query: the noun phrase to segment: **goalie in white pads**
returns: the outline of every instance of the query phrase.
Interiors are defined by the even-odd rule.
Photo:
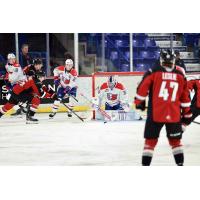
[[[130,116],[130,106],[128,100],[128,95],[126,90],[123,84],[119,82],[118,81],[118,76],[109,76],[108,81],[103,83],[100,87],[98,93],[98,97],[96,100],[96,104],[101,107],[102,105],[103,99],[105,103],[105,108],[106,112],[112,116],[112,120],[133,120],[136,118],[135,113],[132,112],[133,115]],[[101,117],[97,115],[97,120],[98,118],[100,119]]]
[[[77,87],[76,78],[77,80],[77,71],[74,69],[73,62],[71,59],[67,59],[65,62],[65,66],[59,66],[54,69],[54,82],[57,87],[57,96],[56,101],[55,99],[52,109],[52,113],[48,116],[51,118],[53,118],[57,112],[61,102],[63,99],[68,98],[71,96],[76,97]],[[69,104],[67,105],[71,108],[73,108],[73,104]],[[70,117],[72,116],[70,112],[68,112],[68,116]]]
[[[127,91],[126,90],[122,83],[119,83],[117,80],[118,77],[116,76],[110,76],[108,79],[108,81],[102,84],[99,89],[98,94],[99,104],[101,105],[104,98],[105,100],[105,110],[128,110],[129,108]]]

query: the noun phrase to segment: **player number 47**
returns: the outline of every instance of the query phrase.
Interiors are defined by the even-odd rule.
[[[166,89],[166,86],[167,82],[165,81],[163,81],[161,85],[161,87],[159,93],[159,97],[162,97],[164,101],[167,101],[169,96],[169,92],[167,87]],[[173,103],[176,99],[176,95],[178,90],[178,83],[176,82],[170,82],[170,88],[174,89],[173,90],[171,100]]]

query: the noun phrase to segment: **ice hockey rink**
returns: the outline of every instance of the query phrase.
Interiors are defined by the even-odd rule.
[[[22,118],[3,117],[0,122],[0,165],[17,165],[46,166],[50,165],[63,166],[88,166],[92,165],[97,166],[141,166],[141,155],[143,147],[143,133],[145,121],[113,122],[104,123],[101,121],[90,121],[82,122],[75,118],[69,119],[65,113],[58,113],[55,119],[51,120],[48,119],[48,113],[44,114],[39,114],[35,115],[40,119],[40,124],[25,124],[25,116]],[[200,166],[200,130],[199,132],[200,125],[192,123],[191,125],[184,134],[183,138],[185,157],[185,165],[190,166]],[[165,130],[163,128],[159,142],[156,148],[152,163],[155,166],[175,166],[171,150],[165,136]]]

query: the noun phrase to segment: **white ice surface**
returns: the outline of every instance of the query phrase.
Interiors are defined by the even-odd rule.
[[[144,139],[143,140],[144,121],[122,122],[111,122],[106,123],[94,121],[80,122],[74,118],[74,119],[69,120],[65,113],[58,113],[55,120],[48,120],[48,114],[39,114],[35,115],[40,119],[40,124],[25,124],[25,119],[5,117],[0,119],[0,165],[55,165],[60,166],[67,165],[108,165],[106,166],[114,165],[118,166],[125,165],[141,165],[141,157]],[[200,166],[200,125],[198,125],[193,123],[184,134],[183,139],[185,158],[185,165]],[[159,142],[156,148],[152,163],[152,165],[175,165],[173,157],[165,135],[165,130],[163,128]]]

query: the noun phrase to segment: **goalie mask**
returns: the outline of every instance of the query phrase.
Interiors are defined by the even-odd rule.
[[[168,71],[174,70],[173,69],[175,65],[175,60],[176,56],[173,50],[169,50],[169,49],[167,50],[161,50],[160,57],[160,62],[161,66],[166,68],[167,72]]]
[[[117,76],[110,76],[108,79],[108,87],[111,89],[113,89],[117,83]]]

